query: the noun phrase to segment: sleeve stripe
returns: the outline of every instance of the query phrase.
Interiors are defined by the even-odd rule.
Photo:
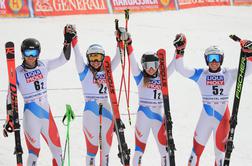
[[[138,76],[134,76],[135,82],[136,80],[136,82],[138,86],[143,77],[143,73],[141,71]]]
[[[84,70],[80,73],[79,74],[80,81],[83,81],[88,72],[88,66],[86,64]]]
[[[197,82],[201,75],[203,71],[203,69],[195,69],[195,72],[193,76],[189,77],[189,79],[191,79],[195,81],[196,82]]]

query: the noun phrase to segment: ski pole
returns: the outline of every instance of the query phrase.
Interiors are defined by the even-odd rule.
[[[62,166],[64,166],[65,157],[66,153],[66,148],[68,148],[68,166],[70,166],[70,130],[69,132],[70,128],[70,123],[73,119],[74,121],[75,116],[73,111],[70,105],[67,104],[66,107],[66,112],[64,116],[63,117],[62,122],[66,127],[67,125],[67,131],[65,143],[64,152],[62,160]],[[65,119],[67,119],[67,121],[65,124]]]
[[[125,22],[126,20],[125,24],[126,32],[128,31],[128,27],[129,13],[129,9],[126,9],[124,10],[125,14]]]
[[[124,51],[122,54],[121,47],[120,45],[119,48],[121,58],[121,62],[122,74],[121,79],[119,92],[118,103],[120,103],[121,91],[122,91],[122,87],[123,83],[124,85],[126,100],[128,100],[128,97],[126,84],[124,70],[125,72],[125,60],[126,62],[125,55],[125,41],[123,44]],[[120,34],[119,26],[118,24],[119,20],[117,19],[115,19],[115,28]],[[129,123],[131,124],[130,116],[129,115],[129,111],[128,113],[129,119]],[[127,104],[127,108],[129,107],[128,105],[128,101]]]
[[[100,166],[102,166],[102,111],[103,105],[101,102],[99,105],[99,141],[100,155]]]
[[[130,94],[130,58],[128,53],[127,51],[128,59],[128,83],[127,94],[126,98],[127,96],[127,109],[129,121],[130,126],[131,125],[131,121],[130,110],[129,106]],[[124,10],[125,14],[125,27],[127,33],[128,31],[128,27],[129,13],[129,9],[126,9]],[[126,46],[127,46],[125,42],[124,47],[124,54],[126,51]],[[125,90],[126,92],[126,89]]]
[[[120,100],[122,88],[122,85],[123,83],[126,90],[125,76],[124,74],[125,68],[125,54],[122,53],[121,48],[121,47],[125,47],[121,45],[119,45],[119,49],[121,62],[122,73],[120,85],[118,100],[118,103],[120,103]],[[119,26],[119,20],[117,19],[115,19],[115,28],[118,32],[119,33],[120,33]],[[125,91],[125,96],[127,96],[126,92],[127,93],[126,91]],[[123,43],[122,43],[123,45],[125,44]]]

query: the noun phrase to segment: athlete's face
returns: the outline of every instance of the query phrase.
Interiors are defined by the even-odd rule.
[[[220,67],[221,66],[220,62],[212,61],[214,62],[210,62],[208,65],[209,67],[212,71],[217,71]]]
[[[90,65],[95,69],[99,69],[101,67],[102,63],[103,62],[93,61],[95,62],[90,62]]]
[[[24,57],[24,60],[26,64],[32,67],[33,67],[37,64],[36,63],[37,58],[35,57],[30,56],[28,57]]]
[[[151,76],[155,74],[156,73],[158,69],[156,69],[152,67],[151,67],[147,69],[145,69],[145,70],[147,74]]]

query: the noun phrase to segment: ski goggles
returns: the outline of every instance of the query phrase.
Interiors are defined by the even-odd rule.
[[[104,56],[101,54],[89,54],[88,56],[88,60],[91,62],[96,62],[94,61],[101,62],[104,60]]]
[[[207,55],[207,62],[210,63],[214,61],[218,63],[222,62],[221,61],[221,55],[217,54],[211,54]]]
[[[26,57],[38,57],[39,55],[39,50],[33,49],[26,49],[25,51],[24,49],[23,55]]]
[[[159,62],[157,61],[152,61],[148,62],[144,62],[143,65],[143,69],[147,70],[151,68],[156,69],[159,67]]]

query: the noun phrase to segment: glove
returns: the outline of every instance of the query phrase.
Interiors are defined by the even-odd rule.
[[[130,41],[131,40],[130,37],[131,36],[130,33],[126,32],[126,29],[122,27],[119,27],[117,31],[115,32],[116,38],[116,39],[118,42],[123,41],[127,42],[126,43]]]
[[[183,55],[184,55],[184,49],[186,48],[186,44],[187,42],[186,38],[184,34],[180,33],[181,34],[177,34],[174,41],[173,42],[174,47],[175,45],[176,50],[176,54]]]
[[[11,117],[8,121],[7,119],[5,123],[3,126],[3,133],[4,137],[8,137],[8,133],[12,133],[14,130],[14,125],[12,120]]]
[[[70,24],[67,24],[64,28],[64,45],[69,45],[72,41],[73,39],[77,37],[77,34],[75,26]]]
[[[240,40],[240,42],[241,48],[244,53],[249,53],[250,57],[252,53],[252,41],[248,40]]]

